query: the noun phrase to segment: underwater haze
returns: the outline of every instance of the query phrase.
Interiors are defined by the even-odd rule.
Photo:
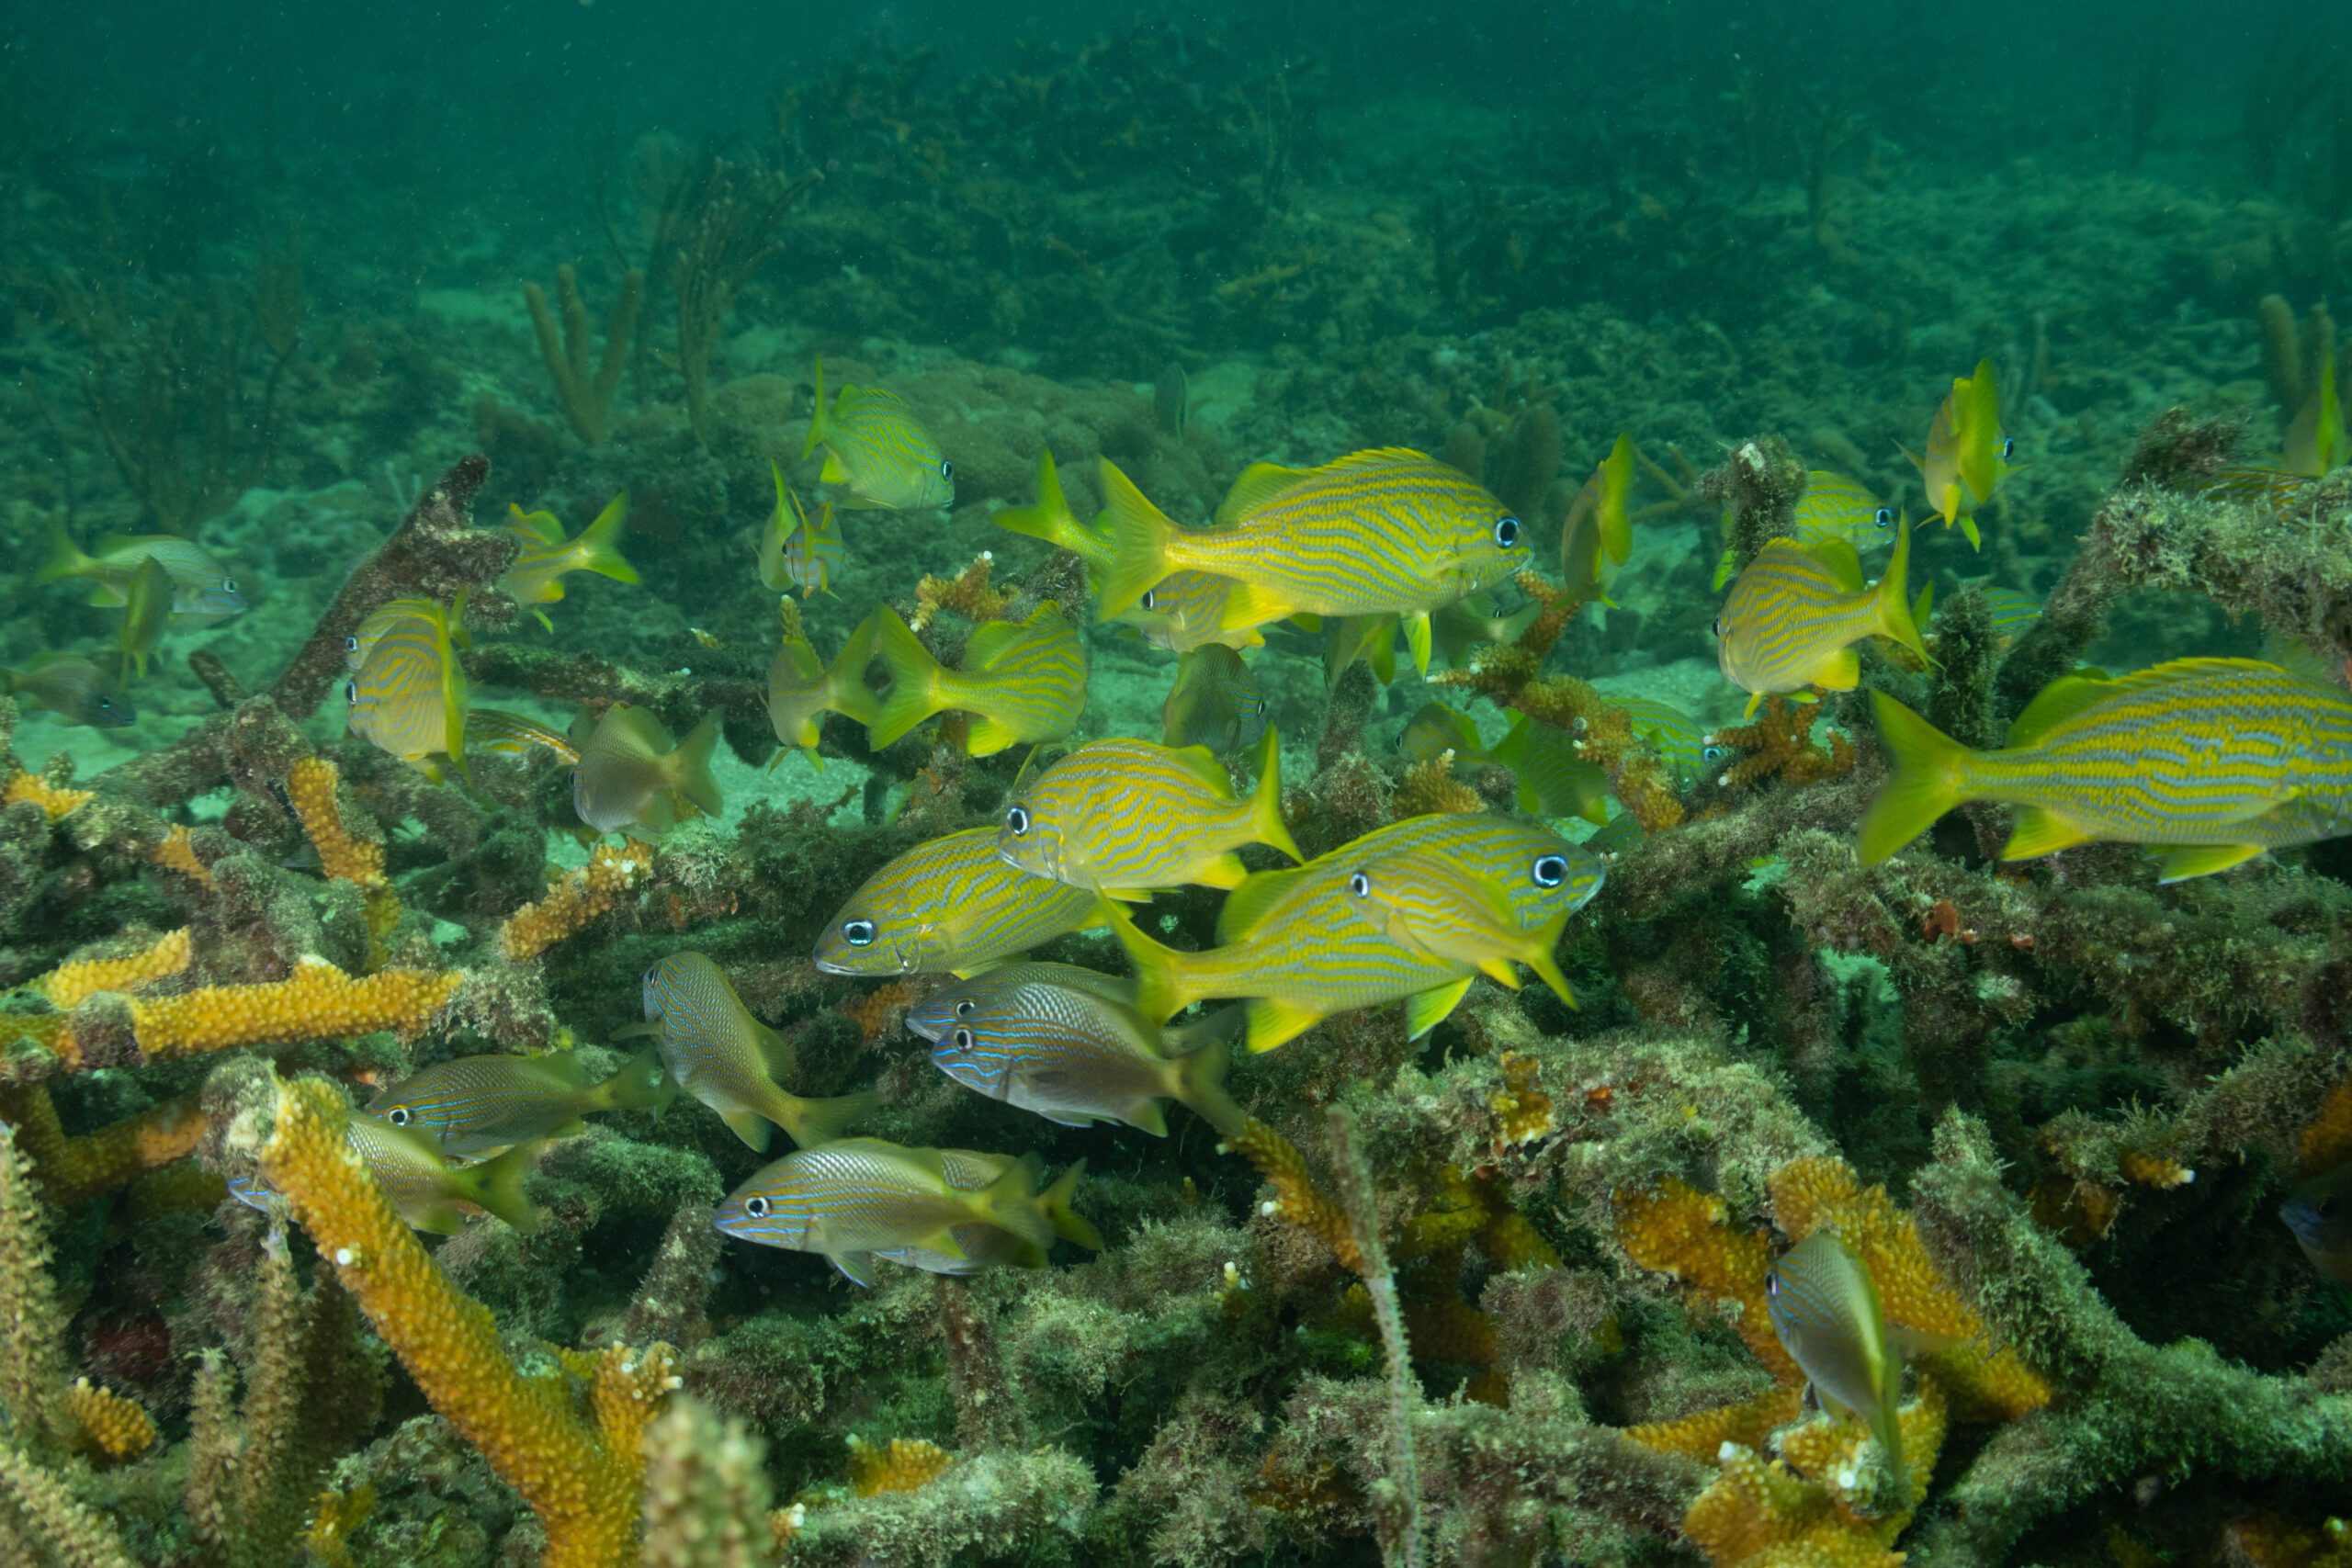
[[[2352,25],[2309,6],[1635,3],[1414,6],[645,3],[232,6],[104,0],[0,18],[0,1568],[1827,1567],[2352,1568],[2352,357],[2332,313],[2352,282]]]

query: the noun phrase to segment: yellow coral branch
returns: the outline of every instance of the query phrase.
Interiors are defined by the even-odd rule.
[[[622,898],[651,876],[654,852],[648,846],[631,840],[620,847],[599,843],[589,863],[568,872],[542,899],[514,911],[502,930],[501,949],[509,961],[520,963],[537,958],[554,943],[575,933],[618,905]]]
[[[0,1116],[16,1127],[18,1142],[49,1199],[62,1207],[74,1206],[94,1196],[126,1186],[144,1173],[191,1156],[208,1127],[196,1093],[185,1094],[77,1138],[66,1134],[45,1086],[35,1085],[18,1089],[0,1090]]]
[[[1324,1242],[1351,1271],[1362,1275],[1365,1264],[1345,1212],[1316,1190],[1303,1156],[1291,1142],[1267,1124],[1252,1118],[1224,1142],[1227,1150],[1246,1156],[1275,1190],[1276,1197],[1265,1205],[1264,1212],[1291,1223]]]
[[[638,1356],[616,1345],[598,1356],[589,1392],[593,1423],[582,1421],[560,1378],[526,1377],[506,1359],[492,1315],[444,1277],[351,1149],[346,1135],[348,1107],[340,1091],[322,1079],[280,1086],[271,1129],[259,1153],[264,1177],[288,1201],[317,1247],[434,1406],[531,1506],[547,1532],[547,1568],[619,1568],[634,1561],[642,1472],[641,1438],[673,1380],[670,1348],[657,1345]]]
[[[300,759],[289,768],[286,780],[288,795],[298,818],[319,854],[322,869],[328,879],[348,881],[368,890],[385,886],[385,846],[379,840],[354,836],[345,826],[338,796],[339,771],[333,761],[315,756]]]
[[[214,885],[211,870],[195,853],[191,840],[191,829],[185,824],[173,824],[164,837],[150,853],[156,863],[188,876],[209,890]]]
[[[356,979],[323,960],[311,957],[284,981],[210,987],[178,996],[130,1003],[138,1046],[148,1060],[169,1059],[247,1045],[277,1045],[388,1030],[413,1037],[447,1002],[459,982],[459,973],[392,968]]]
[[[1615,1198],[1619,1239],[1633,1260],[1645,1269],[1672,1275],[1738,1309],[1732,1322],[1746,1345],[1781,1384],[1795,1385],[1803,1377],[1770,1325],[1764,1285],[1771,1251],[1765,1233],[1733,1229],[1721,1199],[1668,1177],[1651,1193],[1619,1192]]]
[[[94,1384],[85,1378],[77,1380],[66,1393],[66,1407],[80,1428],[80,1447],[104,1460],[117,1462],[138,1459],[151,1448],[157,1438],[157,1427],[143,1407],[133,1400]]]
[[[39,805],[51,822],[59,821],[95,797],[95,792],[64,788],[51,784],[40,776],[19,771],[8,776],[0,788],[0,807],[28,801]]]
[[[145,950],[121,957],[69,962],[30,982],[30,987],[61,1010],[69,1010],[98,992],[129,990],[186,971],[193,953],[189,929],[182,928],[165,934]]]

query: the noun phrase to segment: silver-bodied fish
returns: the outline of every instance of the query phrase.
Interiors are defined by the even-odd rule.
[[[968,1019],[991,998],[1014,987],[1040,984],[1086,991],[1132,1010],[1136,999],[1136,984],[1131,977],[1111,976],[1080,966],[1049,962],[1022,961],[993,965],[933,991],[910,1006],[905,1017],[909,1030],[933,1043],[941,1040],[959,1019]]]
[[[777,1080],[792,1074],[796,1066],[790,1043],[752,1015],[719,966],[704,953],[685,952],[668,955],[647,971],[643,982],[643,1010],[657,1033],[662,1060],[677,1085],[712,1109],[748,1146],[762,1153],[768,1147],[773,1123],[804,1147],[826,1142],[874,1109],[874,1096],[863,1093],[816,1100],[785,1091]]]
[[[1904,588],[1909,559],[1909,528],[1898,520],[1895,549],[1881,581],[1866,585],[1860,562],[1851,546],[1837,540],[1809,548],[1792,540],[1775,538],[1735,581],[1716,626],[1721,670],[1729,681],[1751,694],[1747,712],[1751,717],[1766,694],[1799,693],[1811,685],[1839,692],[1855,689],[1860,675],[1855,643],[1881,636],[1909,649],[1924,662],[1928,661]]]
[[[366,1110],[395,1127],[413,1130],[436,1138],[445,1154],[476,1156],[526,1141],[572,1136],[585,1130],[584,1116],[611,1111],[665,1109],[678,1091],[656,1048],[649,1045],[603,1079],[593,1080],[574,1052],[565,1051],[533,1056],[496,1053],[456,1058],[433,1065],[376,1092]]]
[[[1303,861],[1283,819],[1278,734],[1268,728],[1259,748],[1257,786],[1247,799],[1236,799],[1226,767],[1203,747],[1179,750],[1128,737],[1087,741],[1016,790],[995,842],[1005,861],[1023,871],[1115,897],[1143,902],[1156,891],[1193,884],[1230,889],[1249,874],[1234,850],[1260,843]]]
[[[172,536],[112,536],[100,540],[94,554],[85,554],[60,525],[51,526],[51,555],[36,580],[43,584],[76,576],[93,583],[88,604],[102,607],[121,606],[142,561],[156,558],[172,580],[172,615],[189,622],[218,620],[243,613],[247,604],[239,584],[214,557],[195,542]]]
[[[967,1276],[993,1267],[1042,1267],[1046,1255],[1032,1244],[994,1224],[972,1224],[956,1226],[950,1233],[963,1255],[958,1257],[917,1247],[876,1251],[873,1256],[905,1266],[944,1275]],[[1091,1250],[1101,1251],[1104,1242],[1094,1227],[1073,1209],[1076,1188],[1086,1168],[1086,1160],[1076,1161],[1038,1195],[1038,1205],[1058,1237]],[[938,1150],[948,1182],[959,1191],[977,1192],[986,1189],[1017,1163],[1016,1156],[944,1148]]]
[[[844,386],[829,410],[820,357],[816,362],[814,403],[802,457],[804,461],[821,446],[828,451],[820,482],[846,486],[854,507],[886,510],[943,510],[954,504],[954,468],[904,399],[888,390]]]
[[[545,1145],[537,1141],[520,1144],[493,1159],[469,1165],[453,1164],[431,1134],[397,1125],[365,1111],[356,1111],[349,1120],[349,1142],[405,1222],[413,1228],[434,1234],[455,1235],[465,1229],[469,1209],[484,1210],[525,1233],[537,1229],[544,1216],[525,1193],[524,1181],[535,1169]]]
[[[142,679],[147,671],[148,660],[172,618],[173,583],[160,559],[151,556],[142,560],[126,592],[124,619],[117,639],[122,653],[120,678],[126,685],[134,668]]]
[[[710,766],[721,732],[721,714],[708,713],[683,741],[673,742],[667,729],[647,710],[615,703],[581,744],[572,774],[574,809],[581,820],[600,833],[620,830],[652,839],[667,832],[680,818],[682,803],[705,815],[718,816],[724,804]]]
[[[943,1072],[975,1091],[1069,1126],[1116,1121],[1161,1137],[1167,1130],[1159,1100],[1173,1098],[1226,1134],[1238,1131],[1246,1118],[1225,1089],[1229,1039],[1242,1021],[1239,1009],[1228,1009],[1184,1030],[1167,1030],[1091,985],[1073,986],[1041,978],[1006,985],[984,974],[925,1000],[940,1028],[932,1060]]]
[[[1863,1421],[1878,1439],[1896,1480],[1895,1495],[1907,1495],[1908,1483],[1898,1412],[1903,1382],[1903,1356],[1889,1331],[1873,1282],[1863,1263],[1833,1230],[1815,1233],[1771,1263],[1767,1278],[1767,1304],[1775,1333],[1826,1405]]]
[[[1959,804],[1984,798],[2020,807],[2004,859],[2030,859],[2097,839],[2159,848],[2162,880],[2172,882],[2222,871],[2273,849],[2352,833],[2352,696],[2272,663],[2237,659],[2177,660],[2126,677],[2073,674],[2052,682],[2018,716],[2002,750],[1972,751],[1883,693],[1874,694],[1881,732],[1895,768],[1861,824],[1860,851],[1864,863],[1881,863]]]
[[[19,670],[0,669],[0,690],[48,711],[63,722],[100,728],[120,728],[135,723],[138,714],[127,694],[119,694],[111,678],[95,662],[80,655],[49,652],[33,655]]]
[[[1270,706],[1257,680],[1238,652],[1224,645],[1212,642],[1181,656],[1175,679],[1162,709],[1164,744],[1177,748],[1201,746],[1221,756],[1238,752],[1256,744],[1267,728]]]
[[[1080,633],[1050,601],[1041,603],[1023,622],[988,621],[967,638],[959,671],[945,670],[889,606],[878,607],[873,618],[875,653],[889,673],[891,683],[869,728],[869,743],[876,750],[889,746],[933,714],[954,710],[972,716],[964,744],[968,755],[984,758],[1019,743],[1058,739],[1069,734],[1085,705],[1088,663]]]
[[[980,1225],[1006,1233],[1021,1246],[1024,1261],[1042,1261],[1057,1233],[1036,1184],[1043,1167],[1034,1154],[1016,1159],[977,1190],[958,1187],[950,1174],[942,1150],[907,1147],[872,1138],[854,1138],[802,1149],[763,1168],[719,1203],[717,1228],[731,1236],[760,1245],[825,1254],[849,1280],[870,1286],[875,1256],[915,1249],[956,1263],[971,1257],[956,1237],[962,1227]]]
[[[1218,623],[1225,631],[1258,626],[1301,613],[1328,616],[1398,614],[1419,671],[1426,672],[1430,644],[1429,613],[1523,570],[1529,559],[1521,522],[1505,505],[1457,469],[1417,451],[1385,449],[1357,453],[1311,471],[1260,464],[1244,472],[1217,514],[1217,527],[1180,530],[1107,459],[1101,466],[1115,554],[1099,586],[1102,618],[1111,619],[1175,571],[1190,570],[1234,579]]]
[[[937,837],[904,852],[874,874],[847,901],[819,938],[813,956],[817,968],[831,974],[874,976],[949,972],[964,974],[1023,953],[1062,934],[1102,924],[1102,901],[1095,894],[1011,866],[997,852],[997,829],[986,826]]]
[[[463,594],[449,607],[422,598],[392,601],[373,613],[346,644],[346,659],[355,671],[345,688],[348,728],[389,753],[418,766],[431,777],[439,777],[435,757],[446,757],[462,769],[469,692],[454,648],[463,618]]]

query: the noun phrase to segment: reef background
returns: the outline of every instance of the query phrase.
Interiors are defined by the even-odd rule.
[[[536,1189],[555,1221],[522,1239],[494,1227],[435,1245],[525,1371],[607,1388],[627,1372],[554,1354],[664,1339],[686,1397],[649,1438],[661,1521],[757,1520],[768,1502],[808,1502],[791,1561],[1361,1562],[1374,1547],[1437,1561],[1699,1561],[1685,1511],[1719,1474],[1714,1443],[1653,1451],[1617,1430],[1769,1397],[1753,1313],[1716,1312],[1659,1266],[1704,1276],[1718,1193],[1726,1227],[1792,1234],[1791,1162],[1841,1159],[1917,1223],[1936,1289],[2048,1382],[2050,1403],[2007,1422],[1961,1422],[1901,1546],[1915,1562],[2330,1562],[2352,1490],[2352,1304],[2312,1272],[2273,1212],[2298,1177],[2352,1151],[2341,841],[2165,889],[2134,852],[1998,873],[2001,813],[1971,810],[1868,874],[1850,829],[1879,775],[1860,694],[1815,733],[1765,728],[1737,749],[1759,766],[1670,780],[1682,824],[1626,850],[1563,952],[1583,1007],[1482,986],[1454,1022],[1409,1048],[1394,1009],[1340,1021],[1246,1065],[1236,1091],[1306,1155],[1321,1210],[1179,1114],[1167,1141],[1058,1127],[964,1093],[898,1024],[910,992],[819,976],[805,955],[841,893],[910,843],[981,819],[1003,800],[1018,755],[972,764],[912,740],[879,757],[836,722],[821,774],[774,747],[759,695],[776,622],[751,542],[773,502],[766,462],[798,464],[813,356],[914,401],[958,469],[945,520],[854,513],[845,571],[802,612],[826,651],[876,603],[985,551],[1020,604],[1075,588],[1052,552],[991,526],[1049,446],[1083,512],[1091,457],[1114,458],[1173,516],[1204,517],[1242,465],[1408,444],[1476,462],[1508,499],[1545,511],[1628,429],[1659,465],[1615,606],[1571,621],[1543,668],[1727,725],[1709,587],[1724,506],[1765,519],[1786,496],[1741,484],[1749,443],[1913,498],[1915,447],[1939,399],[1983,355],[2001,370],[2007,424],[2030,466],[1984,514],[1985,549],[1923,531],[1914,569],[1947,605],[1940,671],[1871,663],[1867,681],[1988,739],[2041,682],[2076,660],[2253,652],[2277,631],[2352,655],[2352,505],[2341,474],[2295,520],[2198,499],[2228,457],[2275,453],[2286,416],[2270,296],[2309,332],[2352,267],[2352,65],[2305,12],[1887,6],[1148,14],[702,7],[692,25],[606,0],[459,17],[116,6],[13,17],[0,27],[0,660],[109,647],[118,617],[35,579],[51,525],[199,536],[244,584],[243,616],[166,640],[137,726],[105,732],[26,710],[8,733],[22,771],[0,818],[0,981],[51,983],[76,958],[152,953],[160,932],[193,933],[180,969],[20,992],[2,1093],[29,1171],[0,1202],[0,1288],[22,1336],[0,1522],[33,1562],[532,1561],[545,1514],[493,1477],[437,1403],[355,1326],[300,1228],[214,1201],[309,1070],[379,1077],[457,1052],[580,1041],[593,1051],[637,1016],[638,976],[684,945],[726,964],[752,1009],[794,1037],[808,1092],[872,1084],[887,1111],[875,1130],[1090,1163],[1081,1205],[1111,1242],[1102,1257],[962,1283],[899,1273],[860,1293],[817,1258],[726,1246],[695,1221],[757,1162],[711,1116],[610,1117],[550,1155]],[[725,815],[602,880],[570,831],[561,773],[489,761],[473,795],[436,789],[344,738],[317,664],[352,588],[486,588],[500,566],[482,525],[545,506],[575,528],[625,488],[644,580],[569,579],[550,632],[492,596],[471,659],[478,691],[560,724],[575,703],[652,705],[674,728],[729,715]],[[1292,781],[1294,832],[1317,853],[1424,801],[1395,745],[1422,682],[1326,690],[1317,648],[1283,641],[1261,663]],[[176,1050],[118,991],[286,981],[316,954],[352,974],[457,976],[425,1013],[319,1010],[287,1039],[218,1038]],[[646,274],[628,364],[603,415],[567,402],[541,358],[523,288],[573,267],[599,348],[629,268]],[[1172,661],[1092,632],[1083,734],[1154,733]],[[855,1438],[934,1443],[959,1462],[915,1489],[838,1500]],[[567,1451],[583,1489],[635,1517],[637,1477],[606,1427]],[[584,911],[558,944],[516,961],[513,919],[565,872]],[[62,1407],[75,1377],[137,1402],[159,1429],[121,1454],[92,1435],[129,1420]],[[664,1562],[760,1561],[769,1531],[654,1531]],[[2004,650],[1962,581],[1989,575],[2049,604]],[[1776,1536],[1767,1491],[1716,1560],[1832,1548]],[[1628,1219],[1688,1183],[1678,1253]],[[1384,1370],[1390,1298],[1413,1346],[1413,1378]],[[1179,938],[1206,937],[1215,901],[1172,900]],[[1111,943],[1066,938],[1048,955],[1115,968]],[[1399,1429],[1418,1434],[1418,1486],[1400,1487]]]

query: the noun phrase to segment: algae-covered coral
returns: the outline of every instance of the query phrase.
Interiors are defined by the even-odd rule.
[[[2352,1532],[2352,374],[2325,303],[2347,265],[2347,100],[2290,30],[2233,64],[2179,17],[2092,92],[2064,29],[1881,16],[1213,14],[1074,26],[878,13],[857,37],[807,18],[648,24],[613,5],[479,25],[370,19],[365,42],[96,7],[0,37],[0,340],[12,372],[0,667],[0,1562],[35,1565],[975,1563],[2330,1563]],[[254,91],[191,89],[193,60]]]

